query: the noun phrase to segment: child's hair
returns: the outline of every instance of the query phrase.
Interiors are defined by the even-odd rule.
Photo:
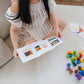
[[[28,24],[32,23],[32,21],[30,13],[30,0],[18,0],[19,2],[19,12],[16,18],[14,19],[18,19],[20,17],[23,22]],[[43,0],[43,4],[44,2],[45,9],[47,13],[49,18],[50,18],[49,8],[48,4],[48,0]]]

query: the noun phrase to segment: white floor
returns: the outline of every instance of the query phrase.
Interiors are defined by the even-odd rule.
[[[53,50],[54,51],[49,52],[42,56],[27,63],[23,64],[20,60],[19,58],[18,60],[14,59],[12,60],[2,68],[0,70],[0,84],[83,84],[84,82],[84,76],[81,81],[79,81],[75,78],[74,74],[72,75],[70,75],[66,69],[66,63],[70,61],[66,59],[66,55],[67,51],[72,50],[78,50],[76,51],[82,50],[84,53],[84,40],[77,36],[69,30],[68,26],[64,31],[63,34],[63,44],[62,44]],[[56,14],[58,17],[62,17],[66,20],[68,24],[71,22],[75,22],[80,24],[83,25],[84,25],[84,5],[83,7],[81,6],[69,6],[57,5]]]

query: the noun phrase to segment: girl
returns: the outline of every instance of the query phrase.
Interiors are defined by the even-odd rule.
[[[10,34],[11,40],[14,48],[13,57],[14,55],[17,59],[19,57],[16,51],[19,47],[20,44],[20,47],[25,46],[29,44],[33,43],[37,41],[46,39],[53,36],[57,36],[58,38],[62,38],[62,33],[61,33],[66,26],[66,24],[64,20],[62,19],[56,18],[56,16],[54,12],[54,11],[56,8],[56,4],[54,0],[12,0],[11,6],[10,6],[6,12],[5,16],[7,19],[11,24],[10,30]]]

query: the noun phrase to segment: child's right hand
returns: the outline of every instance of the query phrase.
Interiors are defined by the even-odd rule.
[[[62,38],[62,33],[59,27],[58,28],[54,28],[54,32],[55,34],[58,38]]]
[[[14,50],[13,55],[14,57],[18,59],[19,57],[19,56],[16,50]]]

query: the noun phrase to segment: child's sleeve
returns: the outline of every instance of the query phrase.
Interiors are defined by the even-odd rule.
[[[48,0],[49,9],[50,13],[53,13],[55,11],[56,7],[56,2],[53,0]]]
[[[21,28],[22,26],[22,20],[20,18],[16,19],[13,19],[17,17],[18,13],[14,13],[11,11],[11,7],[9,7],[6,12],[5,15],[5,16],[7,20],[8,21],[12,24],[16,26],[17,28]]]

